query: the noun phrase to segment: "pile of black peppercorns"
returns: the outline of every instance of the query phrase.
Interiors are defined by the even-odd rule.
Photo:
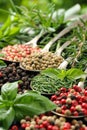
[[[8,64],[7,67],[1,68],[0,71],[0,88],[3,87],[1,86],[7,82],[12,82],[16,81],[21,80],[21,82],[19,82],[18,92],[24,92],[22,91],[30,89],[30,84],[31,78],[32,78],[37,74],[35,73],[23,70],[19,67],[20,66],[15,63],[10,63],[12,64]]]

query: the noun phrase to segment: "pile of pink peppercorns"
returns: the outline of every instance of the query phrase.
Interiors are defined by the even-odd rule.
[[[41,51],[40,50],[40,48],[32,48],[32,47],[28,45],[18,44],[13,45],[15,46],[8,45],[8,46],[3,48],[0,53],[5,54],[1,56],[3,57],[0,57],[1,58],[5,60],[19,62],[23,60],[23,58],[24,58],[31,54],[32,53]]]

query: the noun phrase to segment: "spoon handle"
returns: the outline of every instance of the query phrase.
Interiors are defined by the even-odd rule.
[[[44,31],[42,29],[41,32],[37,35],[30,41],[24,44],[27,45],[31,45],[33,47],[37,47],[37,43],[38,41],[44,33]]]

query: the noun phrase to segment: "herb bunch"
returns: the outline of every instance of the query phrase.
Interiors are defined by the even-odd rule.
[[[10,1],[12,8],[8,11],[0,9],[0,11],[4,12],[5,14],[9,14],[7,19],[4,24],[1,25],[0,32],[0,48],[4,48],[3,47],[8,45],[9,44],[13,45],[14,44],[21,43],[21,44],[31,40],[34,37],[43,29],[46,32],[51,35],[54,32],[60,28],[64,23],[64,15],[63,13],[59,16],[55,18],[55,21],[52,17],[53,13],[55,10],[55,8],[53,4],[49,4],[48,7],[47,11],[44,12],[44,11],[38,9],[37,6],[34,6],[30,9],[26,8],[28,7],[14,5],[13,1],[11,0]],[[46,42],[47,44],[48,38],[48,34],[46,37],[47,41]],[[51,39],[51,36],[50,37]]]
[[[49,100],[49,99],[45,97],[40,95],[37,93],[31,91],[21,94],[17,94],[18,86],[18,82],[13,82],[15,83],[7,83],[3,85],[1,89],[0,102],[0,126],[7,130],[10,126],[14,120],[14,119],[19,120],[23,118],[28,115],[31,117],[35,116],[33,115],[38,115],[42,113],[44,113],[48,111],[50,111],[56,108],[56,105]]]
[[[34,77],[31,82],[31,88],[34,90],[40,92],[38,93],[46,94],[50,94],[54,93],[60,89],[61,87],[65,87],[68,88],[72,87],[73,84],[77,84],[80,79],[81,81],[81,79],[83,75],[87,75],[86,73],[85,73],[81,70],[76,68],[72,68],[67,70],[62,70],[51,68],[49,68],[45,70],[42,70],[40,74]]]

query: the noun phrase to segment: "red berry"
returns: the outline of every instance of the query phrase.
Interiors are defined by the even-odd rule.
[[[60,97],[64,96],[64,93],[60,93]]]
[[[62,114],[65,114],[65,110],[62,110]]]
[[[26,123],[22,123],[21,126],[22,128],[26,128]]]
[[[53,126],[52,129],[53,130],[60,130],[57,126]]]
[[[64,104],[61,108],[61,109],[65,110],[67,108]]]
[[[87,130],[87,127],[85,127],[85,130]]]
[[[18,130],[18,128],[15,124],[14,126],[12,126],[11,130]]]
[[[78,86],[77,85],[73,85],[73,89],[74,87],[75,91],[80,92],[83,90]]]
[[[58,96],[54,95],[51,97],[51,101],[53,101],[57,99],[57,97]]]
[[[82,103],[82,107],[87,109],[87,103]]]
[[[39,129],[39,125],[35,125],[35,128],[38,129]]]
[[[39,128],[41,129],[44,128],[43,124],[40,124]]]
[[[85,128],[83,127],[81,127],[80,130],[85,130]]]
[[[70,111],[73,112],[76,110],[74,106],[71,106]]]
[[[87,109],[83,108],[82,111],[87,117]]]
[[[73,85],[73,89],[77,90],[75,89],[77,89],[77,85]]]
[[[52,130],[53,128],[53,126],[52,125],[48,125],[47,130]]]
[[[70,123],[67,122],[65,123],[63,128],[68,130],[68,129],[72,128],[71,127]]]
[[[44,127],[46,127],[50,124],[49,123],[46,119],[46,121],[42,121],[44,122],[42,123]]]
[[[28,123],[26,123],[26,127],[29,127],[31,125]]]
[[[66,103],[66,99],[61,99],[61,103],[64,104]]]
[[[60,101],[56,100],[58,101],[54,101],[54,102],[56,105],[60,104]]]
[[[73,115],[76,116],[78,116],[79,115],[77,111],[74,111]]]
[[[85,96],[81,96],[82,101],[83,103],[86,99],[86,97]]]
[[[84,93],[85,96],[87,96],[87,90],[85,90]]]
[[[82,104],[82,99],[81,99],[77,102],[80,104]]]
[[[41,119],[37,118],[35,120],[37,124],[40,120]]]
[[[87,90],[87,86],[86,85],[85,90]]]
[[[60,87],[61,92],[66,92],[66,88],[62,87],[61,89]]]
[[[79,103],[75,100],[72,100],[72,106],[77,106],[78,104]]]
[[[79,101],[81,98],[82,97],[78,94],[77,96],[76,94],[76,99]]]

